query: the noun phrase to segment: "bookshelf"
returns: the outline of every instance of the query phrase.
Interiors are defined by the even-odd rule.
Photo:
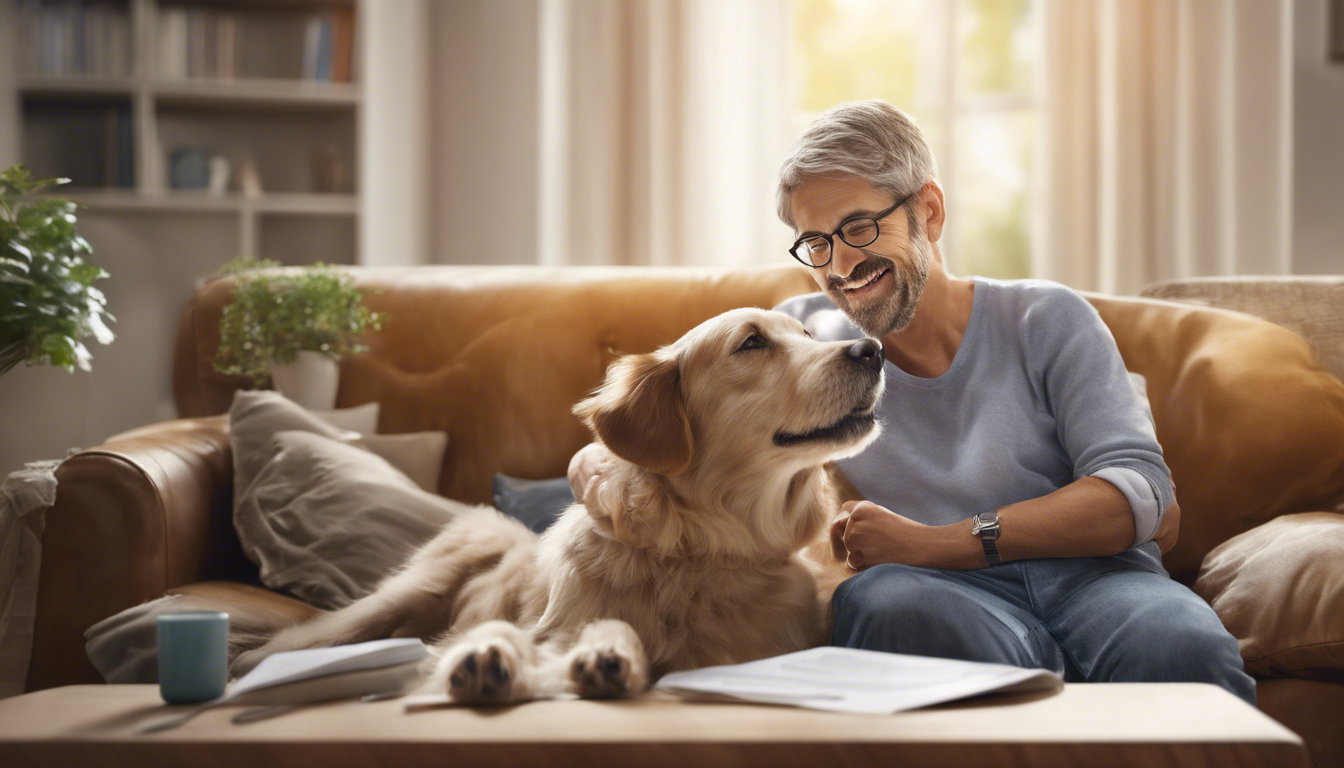
[[[26,462],[63,456],[72,446],[96,446],[118,432],[174,417],[173,337],[183,304],[202,279],[239,254],[254,254],[292,265],[315,262],[385,266],[424,263],[427,253],[430,138],[427,134],[431,0],[87,0],[78,7],[100,7],[104,17],[124,14],[128,62],[119,70],[106,42],[80,66],[32,67],[31,26],[22,26],[28,0],[0,0],[0,168],[20,161],[47,176],[64,164],[86,176],[78,188],[58,192],[80,202],[79,230],[94,248],[93,260],[112,275],[98,285],[107,295],[117,338],[111,346],[94,346],[91,373],[19,366],[0,378],[0,479]],[[262,182],[260,194],[247,194],[234,179],[220,192],[172,187],[169,174],[176,143],[208,146],[219,153],[252,153]],[[197,11],[198,37],[214,20],[214,76],[169,76],[160,70],[159,21],[166,11]],[[307,79],[304,60],[311,18],[349,12],[352,38],[349,81]],[[234,17],[232,70],[219,52],[221,18]],[[108,34],[106,20],[87,27]],[[48,37],[58,36],[59,23],[49,22]],[[65,8],[60,0],[38,5]],[[337,48],[333,22],[330,48]]]
[[[11,58],[0,65],[10,76],[0,79],[0,152],[26,164],[36,176],[67,176],[74,182],[58,193],[84,205],[95,224],[153,231],[156,221],[171,219],[178,233],[199,219],[203,241],[188,257],[202,276],[238,255],[272,258],[283,263],[359,263],[357,236],[360,201],[358,174],[361,100],[357,0],[0,0],[0,23]],[[220,239],[220,216],[233,219],[233,237]],[[164,253],[161,258],[182,259],[184,254]]]

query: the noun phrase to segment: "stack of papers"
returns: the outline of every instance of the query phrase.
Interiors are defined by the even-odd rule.
[[[1061,689],[1064,681],[1055,673],[1045,670],[835,647],[822,647],[743,664],[713,667],[667,674],[654,687],[687,697],[784,705],[851,713],[888,714],[983,694]]]
[[[401,690],[417,677],[419,664],[429,654],[422,641],[415,638],[398,638],[348,645],[276,653],[264,659],[249,673],[229,686],[220,703],[243,704],[293,704]]]

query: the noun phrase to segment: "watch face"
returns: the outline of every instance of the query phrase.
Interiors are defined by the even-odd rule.
[[[996,512],[988,512],[975,516],[972,531],[972,535],[980,535],[985,532],[990,532],[997,533],[999,526]]]

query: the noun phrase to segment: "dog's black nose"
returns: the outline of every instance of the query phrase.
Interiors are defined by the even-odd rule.
[[[846,353],[849,358],[877,372],[881,372],[884,360],[882,346],[877,340],[870,338],[865,338],[856,342],[847,349]]]

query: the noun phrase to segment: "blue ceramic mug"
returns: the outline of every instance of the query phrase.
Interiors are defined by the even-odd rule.
[[[227,674],[227,649],[229,618],[227,613],[212,611],[188,611],[160,615],[157,620],[159,681],[161,696],[166,702],[176,704],[201,702],[220,697],[224,694]]]

